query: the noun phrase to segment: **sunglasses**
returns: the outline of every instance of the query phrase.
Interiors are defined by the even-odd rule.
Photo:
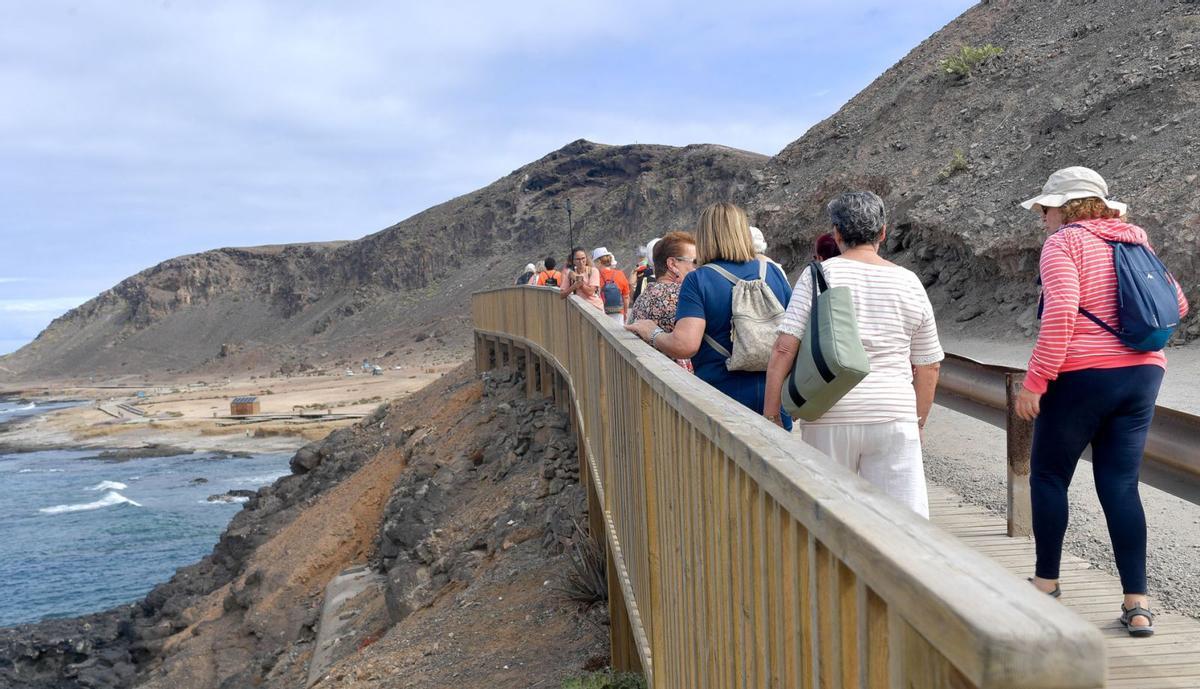
[[[675,256],[674,259],[678,261],[681,261],[693,264],[697,262],[697,258],[691,257]]]

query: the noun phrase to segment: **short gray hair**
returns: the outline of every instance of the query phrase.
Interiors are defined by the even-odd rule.
[[[831,221],[840,234],[844,244],[851,246],[877,243],[886,222],[886,213],[883,200],[873,192],[867,191],[843,193],[830,202],[827,207]]]

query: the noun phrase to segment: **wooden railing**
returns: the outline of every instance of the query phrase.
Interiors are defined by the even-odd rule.
[[[555,289],[521,287],[476,293],[472,302],[478,368],[523,367],[530,395],[551,395],[570,412],[578,437],[593,534],[607,543],[614,667],[642,670],[654,688],[762,687],[879,688],[885,687],[1066,688],[1103,687],[1105,666],[1101,635],[1096,628],[782,430],[695,378],[575,297],[563,302]]]

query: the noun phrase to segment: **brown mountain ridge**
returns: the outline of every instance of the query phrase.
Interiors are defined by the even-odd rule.
[[[1132,5],[1116,0],[992,1],[976,5],[910,52],[843,107],[772,158],[720,146],[609,146],[578,140],[479,190],[451,200],[355,242],[219,250],[173,259],[138,274],[52,323],[32,344],[0,360],[0,367],[24,377],[300,367],[372,357],[400,357],[426,335],[429,345],[461,352],[468,295],[474,289],[509,284],[522,265],[545,254],[565,255],[568,244],[565,199],[573,201],[576,243],[609,245],[624,260],[638,243],[670,229],[690,227],[702,206],[728,198],[745,204],[770,241],[772,255],[793,271],[808,261],[812,239],[826,228],[822,208],[831,196],[846,189],[871,188],[886,198],[890,211],[889,257],[916,270],[930,291],[944,327],[1034,330],[1035,276],[1042,237],[1037,219],[1016,204],[1036,192],[1050,171],[1069,165],[1086,164],[1107,177],[1113,197],[1131,203],[1131,220],[1144,228],[1193,301],[1200,295],[1200,196],[1197,192],[1200,110],[1200,4],[1181,0],[1157,0]],[[965,46],[995,46],[1003,52],[974,66],[967,75],[947,74],[939,63]],[[1193,314],[1179,340],[1200,337],[1200,322]]]

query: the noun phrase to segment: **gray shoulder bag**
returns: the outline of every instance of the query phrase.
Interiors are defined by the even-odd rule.
[[[829,287],[819,263],[814,262],[808,267],[812,274],[812,298],[809,321],[793,368],[785,383],[782,397],[784,409],[794,417],[808,421],[817,420],[870,373],[869,360],[860,337],[851,293],[848,287]]]

